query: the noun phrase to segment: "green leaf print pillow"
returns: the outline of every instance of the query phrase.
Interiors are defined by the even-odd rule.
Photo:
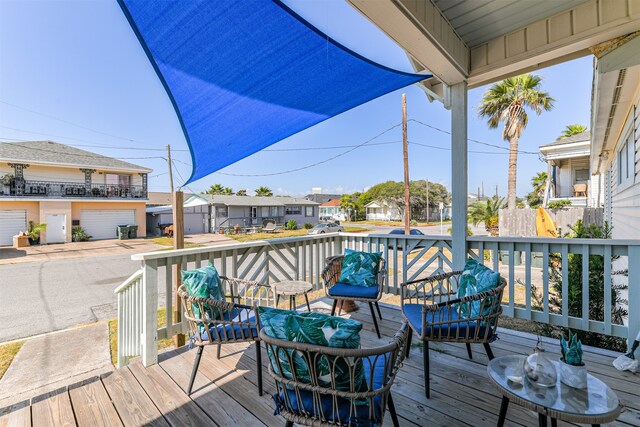
[[[259,306],[258,313],[261,326],[268,336],[284,340],[318,345],[328,347],[360,349],[360,332],[363,326],[359,321],[330,316],[322,313],[308,312],[299,312]],[[343,391],[350,391],[350,378],[353,373],[355,391],[367,391],[367,385],[362,360],[358,359],[354,366],[350,366],[345,359],[328,356],[319,356],[312,361],[305,359],[304,355],[309,353],[288,351],[276,356],[269,347],[269,356],[274,372],[279,373],[278,365],[282,367],[282,376],[289,379],[296,377],[298,381],[311,384],[310,363],[316,363],[316,373],[318,377],[318,384],[324,387],[331,387],[331,367],[334,367],[335,374],[336,388]],[[290,363],[290,359],[293,363],[293,371]]]
[[[460,277],[457,294],[458,298],[462,298],[491,290],[497,287],[500,282],[500,274],[486,267],[482,264],[471,258],[469,258],[466,263],[462,273]],[[480,308],[483,300],[479,300],[463,304],[460,310],[461,317],[468,318],[474,318],[480,315],[488,315],[493,297],[487,297],[483,313],[480,313]]]
[[[367,287],[376,285],[379,264],[382,257],[382,252],[372,253],[362,252],[346,249],[342,265],[341,274],[339,282],[357,286]]]
[[[201,298],[209,298],[224,301],[225,298],[223,286],[219,275],[214,265],[210,263],[207,266],[193,270],[181,270],[181,277],[187,291],[190,296]],[[204,317],[198,304],[192,304],[193,315],[198,318]],[[218,315],[218,311],[212,312],[208,304],[203,304],[205,310],[210,318]]]

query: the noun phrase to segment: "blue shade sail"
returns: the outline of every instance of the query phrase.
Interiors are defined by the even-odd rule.
[[[120,5],[172,101],[191,151],[193,168],[188,183],[212,173],[304,129],[380,96],[432,76],[400,72],[374,63],[342,46],[312,26],[279,1],[265,0],[226,0],[206,1],[180,0],[119,0]]]

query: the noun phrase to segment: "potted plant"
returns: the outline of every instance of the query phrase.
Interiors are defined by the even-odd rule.
[[[46,230],[46,223],[39,224],[35,225],[34,221],[29,221],[29,225],[27,233],[30,245],[40,244],[40,236],[42,231]]]
[[[10,174],[4,174],[0,179],[0,183],[4,185],[10,185],[14,177]]]
[[[583,353],[582,345],[576,334],[570,332],[568,341],[561,337],[561,345],[562,357],[559,366],[559,375],[561,382],[571,387],[582,389],[587,387],[587,371],[582,359]]]

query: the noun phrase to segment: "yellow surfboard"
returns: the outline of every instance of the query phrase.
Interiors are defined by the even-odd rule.
[[[536,233],[538,237],[557,237],[557,228],[552,219],[548,213],[544,208],[538,208],[536,216]]]

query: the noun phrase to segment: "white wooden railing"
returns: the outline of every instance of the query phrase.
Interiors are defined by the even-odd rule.
[[[118,337],[117,341],[118,349],[117,353],[118,355],[117,361],[118,367],[126,365],[129,358],[142,354],[142,346],[141,337],[143,329],[144,319],[142,314],[143,292],[143,270],[141,269],[133,274],[113,292],[117,295],[118,309]]]
[[[164,251],[134,255],[133,259],[142,261],[142,279],[136,274],[119,288],[119,332],[123,330],[122,348],[119,341],[119,361],[137,354],[143,356],[143,363],[147,366],[157,361],[157,340],[186,332],[186,325],[181,323],[174,324],[169,314],[164,325],[157,325],[158,289],[164,290],[167,313],[172,313],[174,297],[173,292],[172,266],[178,265],[183,269],[197,268],[211,261],[222,275],[260,281],[266,284],[288,279],[305,280],[313,284],[316,289],[323,287],[320,276],[326,257],[341,254],[345,248],[368,251],[381,251],[386,260],[389,272],[384,292],[394,294],[399,293],[401,283],[421,277],[452,270],[451,247],[452,241],[450,236],[413,236],[378,234],[341,233],[266,240],[173,251]],[[468,237],[467,245],[469,256],[485,260],[485,264],[501,273],[508,281],[508,288],[503,306],[505,315],[513,317],[627,338],[630,332],[627,324],[632,326],[634,336],[640,326],[640,310],[630,303],[628,321],[619,325],[612,321],[611,294],[612,280],[629,280],[628,301],[640,301],[640,241],[584,239],[498,238],[495,237]],[[604,256],[604,319],[589,319],[589,310],[583,310],[581,318],[569,316],[567,308],[568,282],[568,254],[583,254],[581,274],[583,281],[589,283],[589,255]],[[549,263],[559,256],[562,273],[562,295],[555,295],[549,284]],[[628,266],[628,277],[613,278],[617,265]],[[562,309],[555,309],[549,302],[553,296],[562,298]],[[537,289],[543,306],[535,307],[531,289]],[[513,261],[516,251],[523,254],[523,266],[516,266]],[[589,289],[582,296],[582,307],[589,307]],[[502,263],[499,259],[499,252],[507,253],[511,263]]]

